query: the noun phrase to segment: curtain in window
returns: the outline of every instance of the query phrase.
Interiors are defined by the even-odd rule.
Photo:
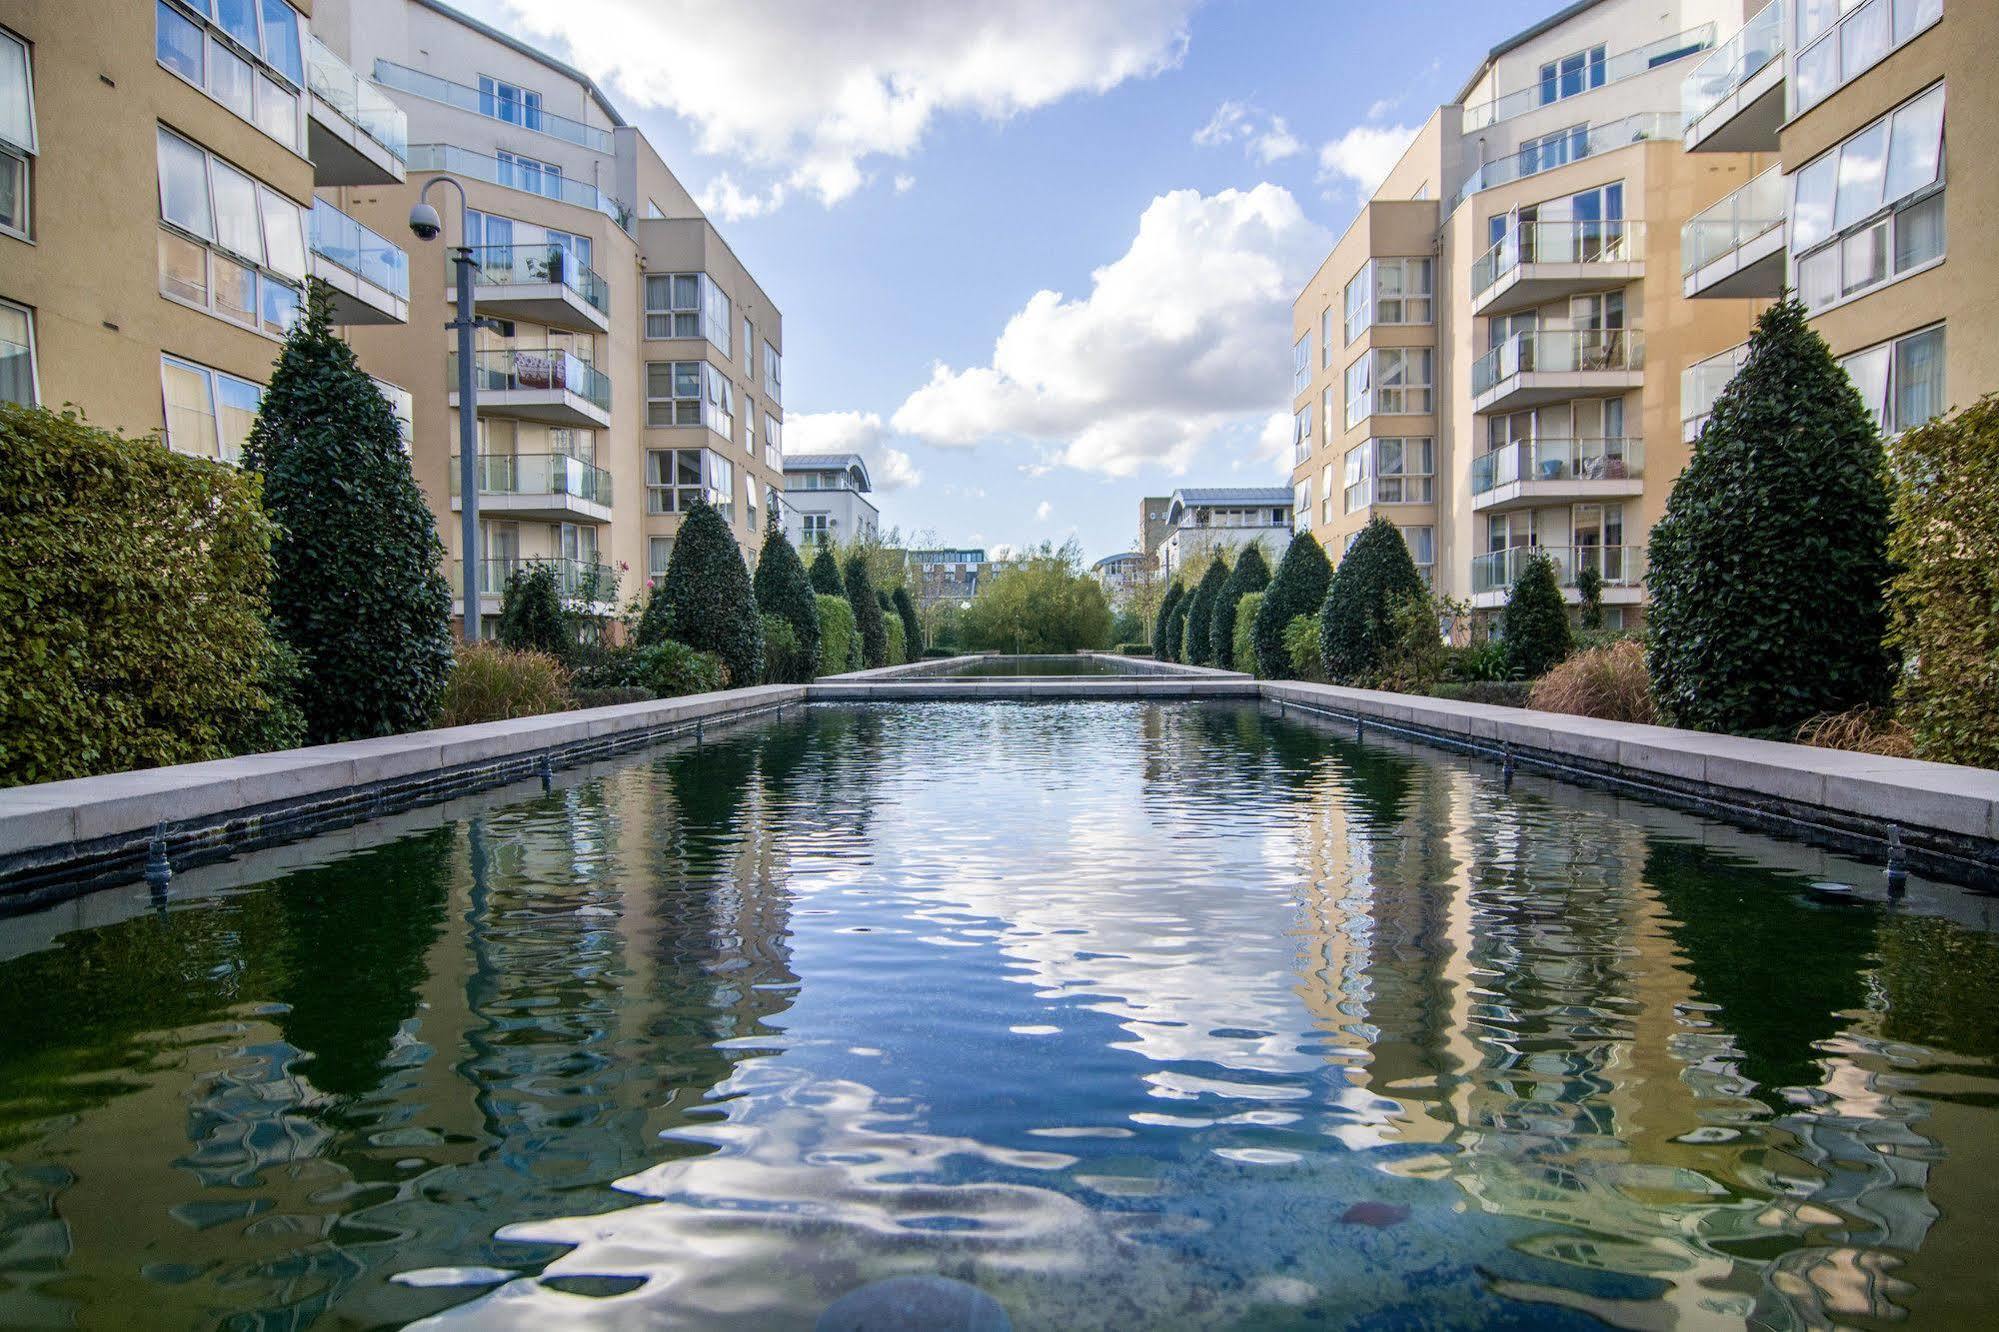
[[[35,400],[30,347],[31,337],[28,317],[25,312],[8,306],[0,306],[0,400],[31,406]]]
[[[1895,347],[1895,395],[1893,423],[1896,429],[1910,428],[1921,424],[1945,410],[1944,329],[1938,328],[1904,339]]]

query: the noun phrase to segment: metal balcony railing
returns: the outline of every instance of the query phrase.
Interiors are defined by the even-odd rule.
[[[1510,227],[1488,251],[1473,262],[1470,288],[1475,299],[1521,265],[1537,263],[1625,263],[1642,256],[1643,222],[1619,219],[1572,221],[1522,222]]]
[[[1464,109],[1463,130],[1468,134],[1502,121],[1663,66],[1707,50],[1713,47],[1716,34],[1715,24],[1709,23],[1652,42],[1647,45],[1613,55],[1596,67],[1586,67],[1574,76],[1577,87],[1570,87],[1559,70],[1534,85]]]
[[[375,81],[381,85],[547,135],[606,155],[613,151],[613,138],[607,131],[541,109],[501,102],[495,95],[379,58],[374,67]]]
[[[1634,437],[1603,439],[1549,439],[1515,442],[1473,459],[1469,481],[1471,494],[1480,494],[1521,481],[1583,481],[1616,480],[1643,476],[1643,443]]]
[[[592,209],[614,220],[621,228],[630,229],[631,208],[588,183],[561,175],[542,164],[492,158],[452,144],[411,144],[407,163],[412,169],[444,171]]]
[[[554,244],[532,245],[473,246],[475,264],[475,285],[525,284],[550,283],[567,287],[595,309],[608,314],[608,284],[603,277],[577,259],[565,247]]]
[[[503,596],[507,579],[516,571],[538,564],[548,566],[555,570],[559,594],[566,598],[590,597],[597,601],[615,601],[618,575],[611,566],[593,561],[570,557],[538,557],[504,556],[480,560],[480,591],[482,596]]]
[[[479,454],[475,461],[480,494],[566,496],[606,506],[613,504],[613,478],[610,472],[564,454]],[[459,455],[452,455],[449,492],[455,499],[460,493]]]
[[[1691,72],[1682,84],[1683,128],[1689,127],[1770,63],[1784,56],[1784,3],[1774,0],[1747,21],[1743,28],[1718,47]]]
[[[373,84],[359,75],[317,37],[309,39],[307,77],[310,90],[400,161],[408,161],[407,114]]]
[[[504,349],[474,352],[476,384],[481,392],[524,391],[561,391],[581,396],[607,412],[611,405],[611,382],[605,374],[572,353],[555,349]],[[448,353],[447,382],[456,384],[457,353]]]
[[[1471,563],[1473,594],[1509,591],[1534,556],[1547,556],[1554,566],[1558,582],[1563,588],[1575,588],[1577,575],[1583,568],[1594,568],[1607,587],[1634,587],[1642,585],[1646,570],[1646,548],[1642,546],[1567,545],[1514,547],[1475,556]]]
[[[324,200],[315,198],[310,216],[310,244],[312,251],[343,269],[404,300],[409,298],[409,268],[407,255],[402,249]]]
[[[1552,373],[1637,370],[1643,367],[1643,340],[1638,330],[1617,329],[1609,330],[1534,330],[1517,333],[1476,361],[1472,373],[1473,395],[1484,393],[1520,373]]]
[[[1786,225],[1786,183],[1781,168],[1772,167],[1684,224],[1681,235],[1682,273],[1688,275],[1759,237]]]

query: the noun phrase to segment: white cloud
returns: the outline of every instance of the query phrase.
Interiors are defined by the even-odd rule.
[[[1253,156],[1266,165],[1299,154],[1305,150],[1305,144],[1289,132],[1285,118],[1273,115],[1266,130],[1251,140],[1249,147]]]
[[[502,0],[513,27],[536,39],[560,41],[573,61],[633,108],[662,108],[690,121],[700,151],[730,158],[768,182],[741,192],[774,206],[783,200],[770,183],[835,204],[864,183],[868,158],[909,158],[939,116],[970,115],[997,122],[1080,93],[1100,93],[1177,65],[1187,45],[1186,19],[1197,0],[985,0],[978,4],[939,4],[929,0],[844,0],[838,4],[800,4],[779,0]]]
[[[1267,182],[1247,191],[1227,190],[1208,197],[1188,189],[1159,196],[1146,208],[1127,252],[1093,273],[1090,293],[1077,299],[1041,289],[1012,317],[996,341],[990,364],[958,370],[938,363],[929,382],[909,396],[891,419],[896,430],[943,447],[969,447],[999,437],[1024,438],[1052,449],[1037,460],[1122,477],[1149,463],[1183,471],[1202,444],[1252,415],[1256,423],[1288,398],[1292,299],[1327,250],[1328,236],[1307,220],[1290,192]]]
[[[1292,467],[1293,417],[1289,412],[1279,411],[1272,413],[1266,418],[1258,435],[1255,453],[1255,461],[1273,465],[1279,469],[1288,477]]]
[[[1035,512],[1037,520],[1046,521],[1051,515],[1054,509],[1051,502],[1044,500],[1038,504]]]
[[[744,190],[729,173],[723,172],[714,178],[696,197],[696,201],[706,213],[726,221],[757,217],[775,210],[784,200],[786,189],[781,181],[765,191]]]
[[[1200,146],[1218,146],[1238,140],[1248,132],[1252,109],[1246,103],[1226,99],[1218,107],[1208,123],[1192,135],[1192,142]]]
[[[889,492],[919,484],[923,476],[907,452],[889,445],[891,436],[878,413],[849,411],[788,415],[783,427],[786,451],[799,454],[822,453],[858,453],[866,462],[870,479],[877,491]]]
[[[908,192],[915,186],[916,182],[914,175],[907,173],[899,173],[894,176],[893,185],[895,192],[899,194]]]
[[[1235,100],[1224,100],[1207,123],[1191,136],[1196,145],[1212,147],[1241,142],[1247,155],[1266,165],[1302,153],[1307,146],[1291,133],[1284,118],[1280,116],[1267,116],[1253,104]]]
[[[1350,180],[1363,197],[1370,196],[1390,172],[1420,128],[1397,124],[1392,126],[1362,125],[1350,129],[1338,139],[1325,143],[1318,152],[1321,177]]]

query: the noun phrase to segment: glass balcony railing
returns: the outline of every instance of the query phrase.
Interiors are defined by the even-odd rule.
[[[613,480],[610,472],[564,454],[480,454],[475,461],[479,493],[537,496],[564,496],[607,506],[613,503]],[[449,491],[454,498],[461,494],[459,455],[452,455]]]
[[[1689,439],[1695,438],[1717,399],[1747,360],[1748,344],[1744,343],[1689,367],[1682,372],[1680,396],[1684,437]]]
[[[489,157],[454,145],[429,143],[410,145],[408,163],[412,169],[443,171],[595,210],[612,219],[622,228],[630,229],[631,209],[588,182],[567,178],[545,164],[517,159]]]
[[[309,42],[307,78],[312,91],[400,161],[408,161],[407,119],[405,113],[373,84],[359,75],[314,35]]]
[[[1682,85],[1683,128],[1690,127],[1757,73],[1784,54],[1784,5],[1781,0],[1773,0],[1746,22],[1743,28],[1717,48],[1690,73]]]
[[[1477,495],[1524,480],[1549,482],[1615,480],[1642,477],[1643,441],[1633,438],[1604,439],[1568,439],[1520,441],[1489,452],[1473,460],[1470,472],[1470,492]]]
[[[569,557],[539,557],[499,556],[480,560],[480,595],[497,597],[503,595],[507,581],[515,572],[536,564],[550,566],[556,573],[558,592],[562,597],[574,599],[586,598],[595,602],[615,602],[618,576],[611,566],[591,560]],[[452,574],[456,585],[458,572],[454,567]]]
[[[1470,133],[1511,118],[1624,79],[1639,75],[1712,48],[1717,31],[1711,22],[1610,57],[1598,65],[1564,72],[1553,70],[1538,83],[1486,102],[1464,108],[1463,132]]]
[[[1786,189],[1782,170],[1774,166],[1684,224],[1681,235],[1682,267],[1683,276],[1694,272],[1755,239],[1783,226],[1786,220]]]
[[[1533,330],[1515,334],[1474,363],[1471,386],[1475,395],[1482,394],[1520,373],[1552,373],[1641,370],[1643,341],[1637,330]]]
[[[562,391],[582,397],[607,412],[611,405],[611,386],[609,378],[587,362],[569,352],[553,349],[505,349],[474,352],[475,378],[478,389],[483,392],[522,391]],[[458,373],[456,352],[448,353],[447,383],[455,387]]]
[[[310,243],[312,251],[343,269],[404,300],[409,298],[409,278],[408,257],[403,250],[322,199],[315,198],[310,216]]]
[[[1471,292],[1476,298],[1521,265],[1536,263],[1606,263],[1627,262],[1642,256],[1643,230],[1642,222],[1612,219],[1556,222],[1522,222],[1509,229],[1496,244],[1472,264]]]
[[[562,246],[554,244],[531,245],[474,246],[475,285],[530,284],[559,284],[568,288],[597,310],[608,314],[608,285],[604,279]]]
[[[1642,113],[1596,127],[1579,127],[1539,139],[1517,152],[1483,164],[1464,182],[1452,206],[1456,207],[1477,192],[1640,142],[1678,138],[1678,118],[1670,113]]]
[[[427,73],[378,58],[373,75],[378,84],[556,138],[606,155],[613,151],[613,138],[607,131],[544,110],[498,99],[495,95]]]
[[[1515,547],[1475,556],[1471,563],[1473,594],[1509,591],[1534,556],[1547,556],[1553,563],[1559,584],[1566,589],[1575,587],[1578,573],[1585,568],[1594,568],[1607,587],[1634,587],[1642,585],[1646,570],[1646,547],[1640,546],[1582,544],[1563,546],[1531,546]]]

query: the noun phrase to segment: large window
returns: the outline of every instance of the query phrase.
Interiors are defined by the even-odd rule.
[[[1350,428],[1366,417],[1375,414],[1423,414],[1432,411],[1432,350],[1419,348],[1377,349],[1363,356],[1347,369],[1345,424]]]
[[[156,0],[156,58],[158,63],[199,88],[275,140],[296,151],[301,150],[301,98],[304,87],[303,20],[284,0]]]
[[[1294,414],[1293,444],[1294,448],[1294,464],[1305,460],[1310,454],[1312,447],[1312,407],[1309,403]]]
[[[162,355],[162,374],[167,442],[174,451],[233,464],[239,462],[261,402],[262,386],[177,357]]]
[[[648,450],[647,480],[648,494],[647,512],[653,514],[686,512],[697,498],[704,498],[723,511],[725,517],[732,516],[734,473],[732,464],[720,455],[705,449]]]
[[[547,163],[503,149],[496,152],[498,184],[552,198],[562,198],[562,171],[558,165]]]
[[[1795,68],[1791,81],[1792,115],[1802,114],[1940,19],[1944,0],[1793,0]]]
[[[1410,553],[1413,562],[1426,584],[1434,586],[1435,544],[1435,527],[1427,526],[1403,526],[1397,527]]]
[[[774,403],[781,404],[782,376],[782,358],[777,348],[767,341],[763,345],[763,392]]]
[[[1296,340],[1293,351],[1293,394],[1304,392],[1310,381],[1310,332]]]
[[[1343,503],[1347,513],[1368,505],[1428,503],[1434,500],[1434,442],[1433,438],[1395,437],[1366,440],[1345,454]]]
[[[1840,362],[1885,433],[1893,434],[1922,424],[1947,408],[1945,374],[1945,327],[1938,325],[1846,357]]]
[[[479,108],[482,115],[537,131],[542,129],[542,101],[540,93],[506,81],[483,75],[479,77]]]
[[[651,274],[646,277],[646,338],[705,337],[725,358],[731,354],[731,304],[725,292],[707,274]]]
[[[297,204],[187,140],[160,127],[156,134],[162,228],[159,233],[159,276],[161,293],[242,325],[282,337],[296,315],[306,268],[305,213]]]
[[[707,362],[655,362],[647,364],[647,426],[660,427],[704,425],[725,437],[733,438],[735,423],[734,384]]]
[[[1343,512],[1350,513],[1373,503],[1373,456],[1372,441],[1367,441],[1347,451],[1344,461],[1343,484]]]
[[[1883,284],[1942,258],[1945,249],[1943,156],[1945,88],[1938,84],[1809,162],[1792,176],[1790,247],[1795,259],[1795,284],[1805,305],[1814,311]]]
[[[806,546],[830,546],[832,538],[830,528],[830,514],[821,512],[813,512],[800,514],[803,543]]]
[[[31,163],[37,148],[31,62],[27,44],[0,28],[0,230],[25,238],[30,234],[30,206]]]
[[[1309,475],[1294,486],[1294,530],[1305,531],[1310,527],[1312,512],[1312,482]]]
[[[766,449],[766,460],[771,466],[782,468],[781,422],[773,415],[765,412],[764,425]]]
[[[1607,65],[1605,45],[1599,44],[1584,51],[1576,52],[1540,66],[1539,101],[1543,106],[1601,86],[1605,83]]]
[[[1372,325],[1426,325],[1432,323],[1432,259],[1414,257],[1373,259],[1345,287],[1345,340],[1349,344]]]
[[[27,308],[0,300],[0,400],[30,406],[39,402],[37,371],[35,356],[33,314]]]

